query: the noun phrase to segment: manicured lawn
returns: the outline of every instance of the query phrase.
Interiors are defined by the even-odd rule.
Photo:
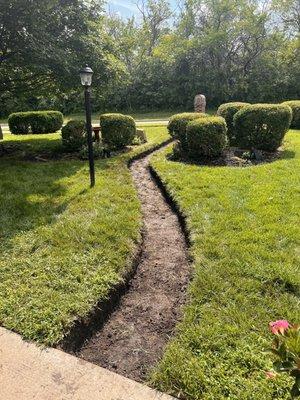
[[[19,145],[19,153],[0,159],[0,324],[21,334],[26,338],[50,345],[57,343],[70,328],[77,317],[86,315],[99,300],[106,297],[110,288],[121,281],[127,269],[131,267],[133,256],[140,238],[141,218],[140,207],[127,165],[128,160],[134,155],[163,141],[168,138],[166,128],[162,127],[146,128],[149,140],[148,144],[136,147],[128,153],[106,160],[96,161],[96,174],[97,186],[90,190],[87,163],[77,160],[38,162],[24,161],[23,153],[32,154],[47,150],[60,150],[59,134],[32,136],[19,136],[5,135],[4,145]]]
[[[300,247],[300,131],[290,131],[287,137],[285,151],[282,158],[273,163],[249,168],[201,167],[166,160],[164,152],[154,157],[152,163],[186,217],[192,240],[192,254],[194,258],[194,274],[189,291],[190,300],[186,308],[183,321],[178,328],[177,334],[168,347],[161,363],[153,374],[152,381],[156,387],[184,399],[218,399],[254,400],[289,399],[290,380],[282,376],[273,381],[266,380],[264,372],[272,367],[271,355],[263,351],[270,347],[272,338],[268,331],[268,322],[277,319],[285,319],[300,324]]]

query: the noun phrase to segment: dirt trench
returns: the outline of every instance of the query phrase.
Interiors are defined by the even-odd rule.
[[[161,358],[165,346],[172,335],[176,323],[180,320],[182,306],[186,299],[186,290],[190,275],[190,266],[186,241],[179,222],[178,217],[167,202],[151,175],[149,168],[149,159],[153,153],[143,158],[133,162],[130,168],[142,207],[144,226],[144,241],[141,258],[137,271],[130,283],[128,291],[123,295],[117,308],[113,312],[102,328],[85,344],[77,355],[88,361],[137,381],[144,381],[149,372]]]

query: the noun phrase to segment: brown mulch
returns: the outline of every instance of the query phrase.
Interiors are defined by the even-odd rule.
[[[94,335],[85,345],[78,354],[81,358],[138,381],[143,381],[149,371],[159,360],[168,341],[173,333],[175,325],[181,319],[181,309],[186,299],[186,290],[191,270],[188,255],[188,249],[176,215],[169,206],[152,178],[148,169],[149,156],[134,162],[131,167],[132,174],[141,202],[144,221],[144,245],[140,264],[127,292],[121,300],[119,306],[112,314],[101,330]]]
[[[176,155],[170,154],[168,158],[172,161],[176,161],[203,166],[217,166],[240,167],[246,167],[269,163],[273,162],[281,158],[283,154],[283,148],[279,148],[277,151],[273,152],[257,151],[251,155],[249,151],[236,148],[230,148],[223,153],[220,157],[212,159],[193,160]]]

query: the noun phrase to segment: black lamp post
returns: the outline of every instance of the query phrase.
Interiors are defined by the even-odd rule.
[[[92,69],[86,65],[86,67],[81,70],[80,73],[81,82],[85,89],[85,98],[86,120],[87,138],[88,146],[89,162],[91,187],[95,187],[95,171],[94,162],[93,143],[92,130],[91,111],[90,88],[92,83],[92,79],[93,73]]]

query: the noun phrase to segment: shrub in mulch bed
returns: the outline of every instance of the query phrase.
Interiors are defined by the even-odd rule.
[[[134,119],[130,116],[125,115],[121,114],[103,114],[100,118],[100,122],[102,138],[104,144],[107,145],[110,150],[117,150],[122,149],[131,144],[136,136],[136,125]]]
[[[86,125],[85,121],[70,120],[63,128],[61,132],[62,136],[62,141],[64,149],[69,152],[75,152],[80,150],[86,142]]]
[[[254,149],[272,152],[276,151],[281,145],[285,135],[289,129],[292,119],[292,110],[288,105],[272,104],[254,104],[246,107],[237,112],[234,117],[234,126],[237,133],[236,140],[238,147],[245,148],[250,150]]]
[[[178,140],[182,152],[186,151],[187,147],[186,136],[186,132],[187,126],[190,122],[200,118],[207,117],[208,115],[204,113],[195,113],[189,112],[191,113],[185,112],[187,113],[182,113],[174,115],[171,117],[168,125],[168,129],[169,133],[173,138]]]
[[[220,156],[225,149],[228,143],[227,136],[227,129],[225,120],[221,117],[207,117],[205,118],[200,118],[191,122],[187,125],[186,132],[187,156],[190,158],[195,160],[203,158],[214,158]]]
[[[236,138],[237,134],[233,123],[233,119],[235,115],[237,112],[245,107],[250,105],[250,103],[238,102],[229,102],[231,103],[226,103],[221,105],[218,109],[217,114],[225,119],[227,126],[227,135],[229,140],[229,144],[232,146],[236,146]]]

